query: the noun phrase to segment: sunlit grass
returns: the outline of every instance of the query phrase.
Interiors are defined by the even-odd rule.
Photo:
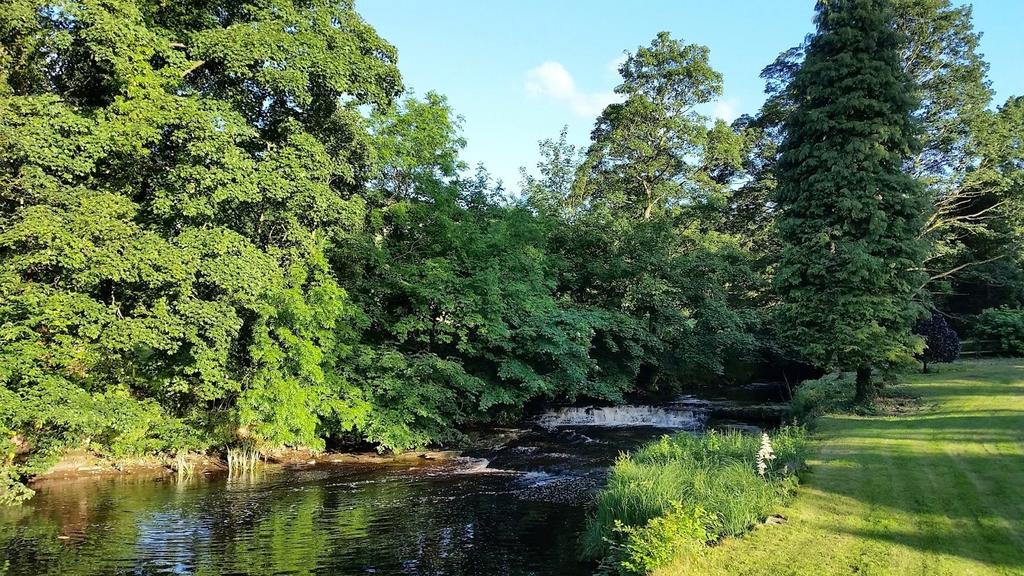
[[[830,416],[820,419],[815,435],[820,448],[794,502],[782,512],[790,519],[782,526],[761,526],[741,538],[730,538],[700,555],[680,556],[675,563],[656,573],[660,576],[721,574],[818,576],[836,574],[881,575],[1024,575],[1024,362],[1018,360],[975,361],[937,369],[938,373],[908,376],[906,390],[921,397],[921,411],[901,416]]]

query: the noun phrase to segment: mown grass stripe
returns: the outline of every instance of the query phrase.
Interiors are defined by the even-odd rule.
[[[682,558],[655,574],[659,576],[720,575],[810,576],[848,574],[875,576],[1024,576],[1024,360],[1003,359],[966,362],[940,368],[937,373],[907,376],[906,390],[921,397],[923,412],[893,417],[828,416],[821,419],[814,436],[818,449],[796,499],[783,512],[790,520],[782,526],[764,526],[740,538],[729,539],[696,558]]]

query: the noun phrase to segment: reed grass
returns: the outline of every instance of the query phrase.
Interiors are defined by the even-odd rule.
[[[228,472],[229,476],[244,474],[254,471],[262,459],[262,454],[253,442],[245,442],[236,446],[228,448],[227,453]]]
[[[178,452],[175,456],[175,474],[179,480],[191,477],[194,473],[196,464],[189,459],[190,454],[187,452]]]

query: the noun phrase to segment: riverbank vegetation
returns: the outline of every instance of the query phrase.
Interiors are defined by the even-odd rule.
[[[405,91],[395,49],[360,18],[351,0],[188,1],[114,0],[10,0],[0,12],[0,495],[4,503],[26,497],[25,481],[72,447],[119,459],[156,454],[184,463],[191,452],[258,455],[283,446],[313,449],[366,441],[384,450],[457,443],[465,426],[516,419],[538,402],[621,401],[628,394],[670,391],[688,383],[747,380],[767,367],[799,367],[799,373],[856,368],[863,396],[873,392],[872,374],[909,361],[923,346],[910,330],[918,317],[942,313],[966,336],[979,326],[1001,330],[1024,305],[1020,242],[1024,101],[1015,97],[995,107],[967,9],[942,0],[848,0],[819,9],[818,38],[784,53],[764,71],[770,97],[761,110],[729,124],[701,113],[722,94],[723,77],[709,64],[709,50],[663,32],[631,52],[619,68],[618,100],[599,114],[589,145],[577,149],[564,135],[541,143],[537,169],[524,171],[519,195],[461,160],[461,120],[441,94]],[[828,32],[857,11],[855,36],[874,42],[872,49]]]
[[[684,433],[664,437],[620,458],[613,467],[607,486],[600,492],[583,541],[584,556],[601,560],[601,572],[611,574],[645,574],[670,562],[679,555],[696,554],[705,546],[724,537],[742,534],[780,508],[796,488],[796,473],[803,465],[807,448],[805,433],[801,428],[784,428],[770,435],[759,436],[738,432],[710,432],[700,436]]]

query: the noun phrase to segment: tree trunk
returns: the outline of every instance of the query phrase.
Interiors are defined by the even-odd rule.
[[[858,402],[864,401],[871,396],[872,389],[871,372],[871,367],[869,366],[857,368],[856,375],[856,393],[855,400]]]
[[[922,363],[923,367],[922,368],[922,372],[926,374],[930,371],[928,369],[928,365],[927,361],[923,361]]]
[[[653,189],[649,183],[641,178],[641,182],[644,188],[646,198],[645,207],[643,213],[643,218],[645,221],[650,219],[652,214],[655,200]]]

